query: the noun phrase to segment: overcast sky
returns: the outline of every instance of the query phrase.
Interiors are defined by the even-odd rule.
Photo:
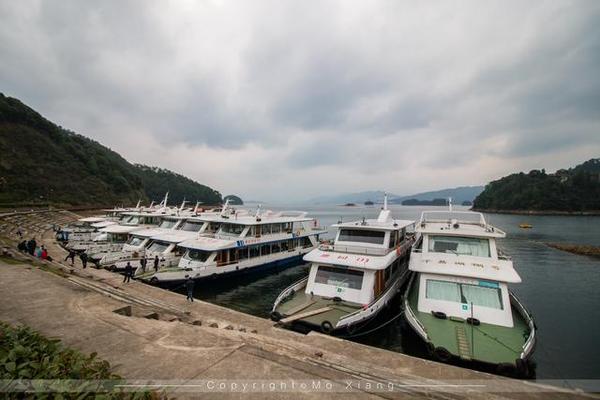
[[[20,99],[60,125],[103,143],[132,161],[169,168],[211,186],[225,194],[236,193],[247,199],[290,201],[337,193],[381,189],[400,194],[465,185],[482,184],[512,172],[541,168],[551,171],[600,156],[600,1],[282,1],[122,1],[57,1],[0,0],[0,91]]]

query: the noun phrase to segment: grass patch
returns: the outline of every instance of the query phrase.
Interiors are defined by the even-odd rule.
[[[123,393],[113,386],[126,382],[121,377],[111,372],[110,364],[106,361],[99,359],[95,353],[86,355],[62,345],[58,339],[49,339],[27,327],[13,327],[0,321],[0,380],[0,393],[10,398],[60,398],[71,399],[92,398],[115,399],[153,399],[166,398],[161,394],[150,392]]]

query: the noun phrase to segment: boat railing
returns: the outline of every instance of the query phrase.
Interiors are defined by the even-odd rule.
[[[280,303],[281,301],[292,293],[292,290],[295,291],[299,288],[306,286],[306,285],[308,281],[308,277],[305,277],[293,283],[281,292],[274,302],[273,310],[274,312],[276,308]]]
[[[512,257],[502,251],[503,250],[498,249],[497,251],[497,255],[499,260],[511,261],[512,259]]]
[[[391,252],[396,250],[396,248],[373,248],[361,246],[346,246],[338,245],[330,243],[323,243],[318,246],[319,250],[353,254],[370,255],[384,256]]]
[[[522,353],[520,354],[520,358],[526,358],[531,352],[535,343],[535,334],[536,328],[535,323],[531,314],[520,301],[512,292],[509,292],[510,297],[511,301],[516,308],[519,313],[526,321],[528,325],[530,331],[529,336],[524,344],[522,348]]]

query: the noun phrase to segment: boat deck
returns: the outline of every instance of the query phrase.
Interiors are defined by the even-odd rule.
[[[320,309],[329,308],[329,310],[313,315],[308,315],[302,318],[296,320],[293,322],[301,322],[313,325],[320,326],[322,322],[329,321],[334,328],[342,317],[361,309],[361,306],[355,303],[343,302],[336,302],[329,298],[324,298],[316,295],[312,296],[302,291],[303,292],[297,292],[286,301],[282,301],[278,306],[276,310],[285,317],[302,314],[309,314]]]
[[[409,304],[415,316],[422,324],[435,347],[442,346],[454,355],[466,360],[476,360],[494,364],[507,363],[515,364],[515,359],[519,358],[529,334],[529,327],[521,315],[512,306],[512,312],[514,324],[513,328],[505,327],[483,323],[478,326],[473,326],[460,319],[438,319],[431,314],[417,311],[419,284],[418,279],[414,279],[414,286],[411,290],[408,299]]]

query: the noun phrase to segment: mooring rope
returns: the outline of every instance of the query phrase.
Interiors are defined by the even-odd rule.
[[[401,311],[401,312],[389,320],[375,328],[371,329],[367,331],[358,333],[356,334],[344,336],[339,336],[340,338],[344,338],[344,339],[365,335],[371,333],[382,328],[395,320],[404,314],[404,311]]]

